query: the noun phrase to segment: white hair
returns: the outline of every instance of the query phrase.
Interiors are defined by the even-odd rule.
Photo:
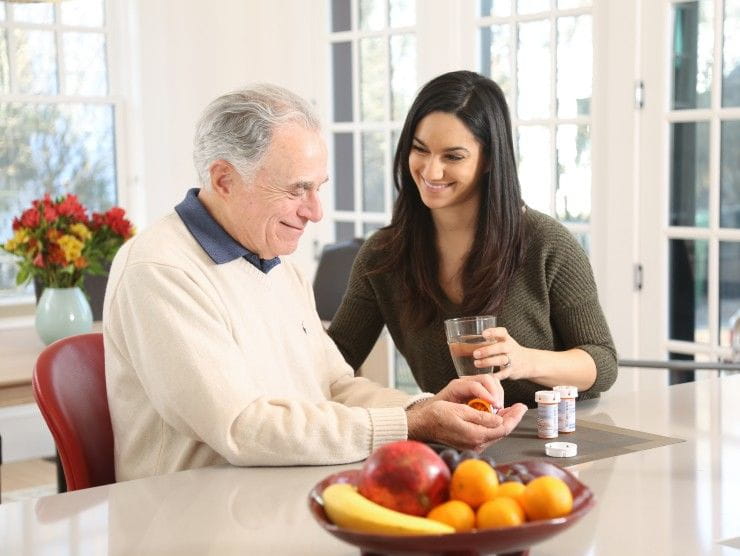
[[[250,179],[257,169],[269,146],[275,127],[288,122],[299,123],[309,129],[320,130],[320,122],[314,108],[304,99],[282,87],[268,84],[259,84],[218,97],[209,104],[200,117],[195,131],[193,157],[200,185],[206,188],[210,187],[210,167],[213,161],[221,159],[230,162],[244,179]]]

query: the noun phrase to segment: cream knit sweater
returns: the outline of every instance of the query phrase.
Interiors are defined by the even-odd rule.
[[[174,213],[128,242],[117,254],[110,273],[104,308],[106,382],[115,442],[116,480],[125,480],[225,462],[238,465],[338,464],[361,460],[379,445],[408,436],[404,407],[415,399],[395,390],[383,388],[354,374],[322,327],[315,308],[311,286],[290,262],[284,261],[265,275],[242,258],[217,266],[187,230],[179,216]]]

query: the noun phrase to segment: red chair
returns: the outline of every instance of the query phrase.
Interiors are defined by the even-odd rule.
[[[68,489],[73,490],[115,483],[113,443],[113,435],[107,399],[105,378],[103,337],[101,332],[68,337],[57,341],[45,348],[38,358],[33,373],[33,390],[35,399],[55,441]]]

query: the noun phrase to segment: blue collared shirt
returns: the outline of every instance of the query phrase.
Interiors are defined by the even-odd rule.
[[[281,262],[279,257],[268,259],[263,259],[242,245],[226,232],[223,228],[211,215],[198,198],[199,188],[192,188],[187,193],[185,198],[180,204],[176,205],[175,210],[182,220],[187,228],[199,244],[216,264],[223,264],[242,257],[265,274]]]

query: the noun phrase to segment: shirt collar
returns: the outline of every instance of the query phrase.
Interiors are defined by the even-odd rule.
[[[262,272],[267,273],[281,262],[279,257],[268,259],[262,259],[256,254],[239,243],[225,231],[221,225],[214,219],[198,198],[199,188],[193,188],[188,191],[184,200],[176,206],[175,210],[189,231],[204,250],[216,264],[222,264],[230,262],[238,258],[242,257]]]

